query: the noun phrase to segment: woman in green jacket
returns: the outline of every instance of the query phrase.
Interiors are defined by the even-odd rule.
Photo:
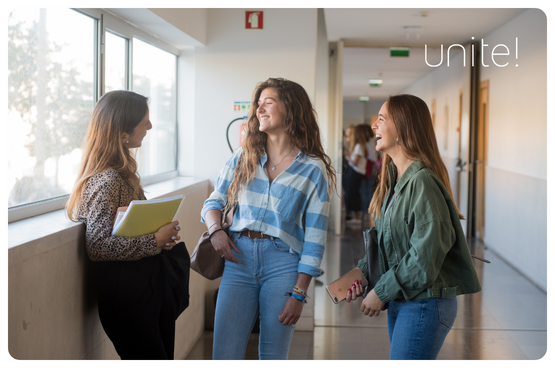
[[[374,218],[378,237],[381,278],[363,300],[361,310],[366,316],[377,316],[387,305],[389,339],[391,344],[390,359],[436,359],[443,343],[454,322],[457,311],[456,295],[479,292],[481,288],[460,222],[463,218],[454,203],[448,174],[439,152],[429,111],[424,101],[413,95],[391,96],[380,110],[378,119],[373,125],[377,141],[376,150],[383,153],[382,166],[375,193],[368,211]],[[350,289],[347,296],[348,303],[363,294],[362,285],[357,284]],[[368,271],[365,257],[357,265],[364,271]]]

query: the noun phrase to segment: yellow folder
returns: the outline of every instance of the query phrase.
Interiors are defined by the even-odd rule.
[[[175,220],[185,197],[182,195],[178,196],[152,200],[135,200],[130,203],[126,212],[118,214],[112,233],[111,235],[127,237],[136,237],[157,232],[159,228]]]

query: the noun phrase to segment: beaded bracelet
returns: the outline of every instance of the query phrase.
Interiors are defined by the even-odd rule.
[[[308,296],[306,292],[307,291],[305,291],[301,289],[297,286],[296,285],[293,289],[293,291],[295,291],[307,298],[308,298]]]

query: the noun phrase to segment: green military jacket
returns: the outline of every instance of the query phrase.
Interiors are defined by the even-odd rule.
[[[374,290],[379,299],[385,303],[392,301],[410,301],[428,298],[453,298],[457,295],[479,292],[481,288],[456,208],[451,197],[437,175],[417,159],[407,169],[395,185],[391,202],[389,200],[392,193],[391,186],[397,179],[397,170],[393,162],[387,166],[391,185],[381,209],[381,216],[374,221],[378,236],[380,268],[381,277]],[[366,257],[359,261],[358,267],[368,275]]]

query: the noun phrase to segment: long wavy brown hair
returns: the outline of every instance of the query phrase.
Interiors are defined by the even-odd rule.
[[[447,170],[439,151],[430,113],[426,103],[421,99],[412,95],[405,94],[401,95],[390,96],[387,102],[387,108],[398,134],[398,143],[402,146],[404,154],[412,160],[421,160],[427,168],[435,172],[447,190],[456,208],[460,219],[465,219],[460,213],[455,203]],[[369,207],[369,212],[374,218],[378,218],[389,187],[389,175],[386,167],[392,160],[389,155],[383,152],[382,161],[382,166],[376,179],[377,183],[376,189]]]
[[[260,123],[257,117],[258,101],[263,90],[267,88],[274,88],[280,100],[285,106],[285,132],[294,144],[307,156],[320,159],[325,165],[328,177],[329,190],[336,189],[336,174],[331,160],[325,153],[321,141],[320,131],[317,121],[317,115],[308,95],[302,86],[297,83],[281,78],[270,78],[265,81],[258,83],[253,92],[247,125],[247,134],[243,144],[243,151],[237,165],[234,177],[229,187],[227,209],[234,208],[238,202],[238,193],[252,182],[256,173],[257,163],[262,156],[266,146],[267,134],[259,130]]]
[[[70,220],[77,221],[77,210],[87,181],[93,176],[110,168],[116,171],[126,180],[130,181],[134,188],[137,196],[143,193],[137,171],[137,165],[134,155],[129,148],[125,147],[122,138],[123,133],[132,134],[135,128],[142,120],[148,111],[147,98],[134,92],[121,90],[108,92],[102,96],[94,108],[85,138],[79,172],[73,190],[65,207]]]

